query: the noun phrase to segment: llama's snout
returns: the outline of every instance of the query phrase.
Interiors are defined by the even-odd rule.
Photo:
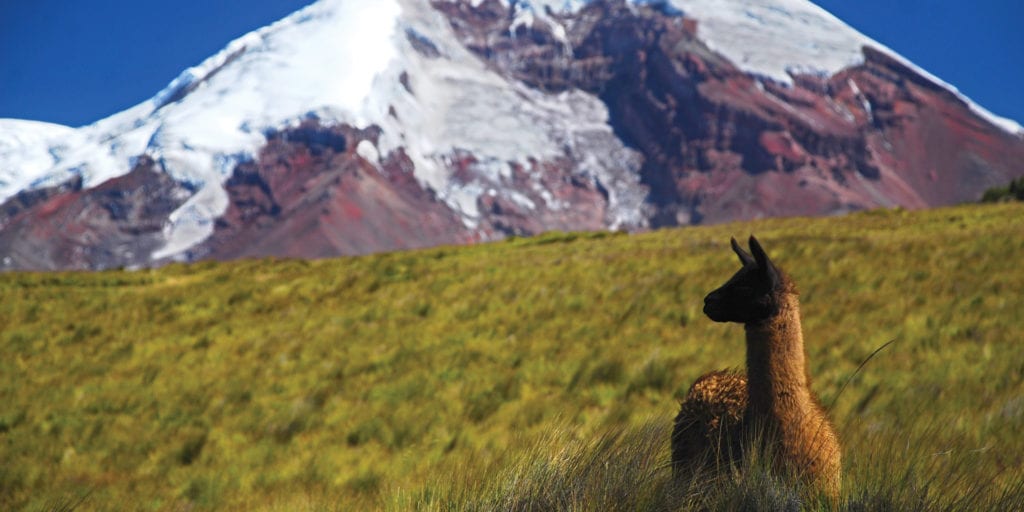
[[[703,310],[704,314],[712,320],[717,322],[726,321],[724,317],[724,312],[721,303],[722,302],[719,297],[718,298],[714,292],[705,297]]]

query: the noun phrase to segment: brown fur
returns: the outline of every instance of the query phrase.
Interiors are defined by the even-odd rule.
[[[691,386],[676,418],[672,441],[672,460],[676,472],[685,472],[691,475],[697,473],[720,472],[730,464],[738,462],[740,458],[739,447],[743,421],[747,402],[747,380],[743,374],[720,370],[707,373],[698,378]]]
[[[744,455],[744,443],[749,442],[756,430],[762,436],[763,448],[769,450],[774,472],[797,479],[833,498],[838,498],[841,480],[841,451],[838,438],[826,412],[811,389],[802,334],[797,294],[792,282],[786,275],[772,266],[777,281],[771,292],[775,307],[767,318],[745,323],[747,356],[746,375],[717,371],[704,374],[693,384],[676,417],[672,440],[673,467],[677,475],[692,475],[696,471],[714,469],[740,461]]]

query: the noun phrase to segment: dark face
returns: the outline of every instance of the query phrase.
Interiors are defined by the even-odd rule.
[[[780,286],[780,275],[756,240],[752,236],[750,244],[753,256],[746,252],[732,239],[733,249],[739,257],[743,267],[722,286],[708,294],[705,298],[704,313],[712,320],[718,322],[729,322],[750,323],[765,320],[778,313],[777,292]]]

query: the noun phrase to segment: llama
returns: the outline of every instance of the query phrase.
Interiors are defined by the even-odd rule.
[[[761,447],[768,452],[773,473],[798,480],[836,500],[840,489],[841,453],[838,438],[826,412],[811,389],[801,328],[797,291],[789,277],[773,264],[757,240],[751,235],[749,244],[752,255],[741,248],[734,238],[731,243],[743,266],[732,278],[705,298],[704,312],[712,321],[743,323],[746,331],[746,373],[719,371],[707,373],[693,383],[677,415],[672,436],[672,466],[677,476],[734,467],[744,458],[744,447],[750,447],[752,439],[760,437]]]

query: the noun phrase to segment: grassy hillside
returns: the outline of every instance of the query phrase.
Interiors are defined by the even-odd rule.
[[[1024,367],[1020,321],[1024,316],[1024,203],[1003,203],[918,212],[880,211],[826,219],[787,219],[660,231],[641,235],[559,234],[484,245],[311,262],[270,260],[171,266],[154,270],[0,276],[0,508],[47,509],[80,502],[79,509],[435,509],[510,508],[509,495],[528,496],[530,478],[569,479],[590,465],[609,473],[654,475],[651,493],[664,492],[669,423],[689,384],[705,370],[743,365],[742,327],[712,323],[701,314],[702,297],[739,268],[727,240],[753,232],[799,285],[815,391],[830,405],[846,449],[846,496],[850,503],[870,504],[896,489],[925,504],[974,490],[990,497],[1024,480]],[[898,341],[874,358],[837,398],[845,380],[872,350],[894,338]],[[542,503],[591,505],[570,498]]]

